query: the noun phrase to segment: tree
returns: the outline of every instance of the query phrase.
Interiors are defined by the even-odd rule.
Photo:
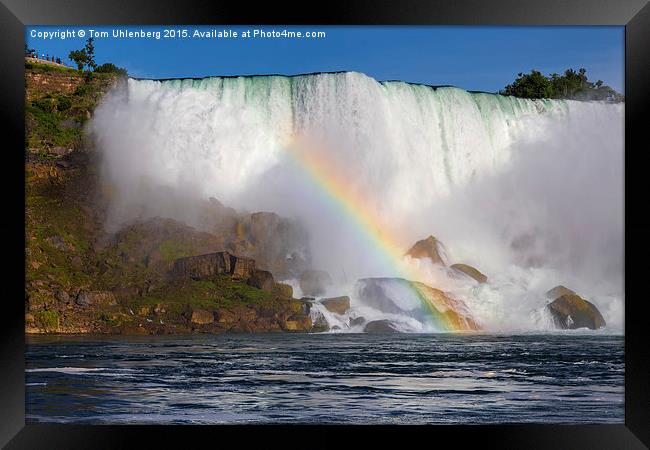
[[[97,66],[94,59],[94,38],[90,37],[86,42],[84,50],[86,54],[86,64],[89,68],[90,69],[94,70]]]
[[[610,101],[623,101],[624,97],[608,86],[604,85],[602,79],[593,83],[588,81],[585,67],[578,70],[566,69],[563,75],[553,73],[548,77],[535,70],[528,74],[519,73],[517,78],[512,84],[505,87],[500,93],[506,95],[510,95],[523,98],[553,98],[583,100]]]
[[[27,56],[34,57],[36,52],[35,49],[29,48],[27,44],[25,44],[25,55]]]
[[[87,57],[85,50],[74,50],[70,52],[68,56],[70,60],[72,60],[77,66],[77,70],[82,71],[86,63]]]
[[[125,76],[127,75],[127,70],[116,66],[112,63],[104,63],[96,68],[94,72],[101,73],[113,73]]]
[[[507,95],[526,98],[549,98],[553,96],[553,87],[550,80],[540,72],[536,70],[532,70],[530,74],[519,73],[517,79],[511,84],[505,87],[505,89],[500,93]]]

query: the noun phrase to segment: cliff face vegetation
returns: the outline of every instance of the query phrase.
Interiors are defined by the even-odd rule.
[[[151,334],[197,332],[225,332],[310,331],[309,305],[292,297],[291,287],[277,283],[266,269],[281,273],[292,269],[281,257],[283,248],[267,248],[286,227],[284,220],[270,213],[239,215],[232,210],[224,221],[223,206],[215,200],[206,203],[206,214],[218,216],[209,233],[170,219],[152,218],[127,224],[116,232],[106,232],[104,225],[111,194],[110,186],[103,185],[99,173],[99,157],[84,129],[101,97],[123,80],[115,73],[86,73],[29,63],[26,67],[26,138],[25,159],[26,181],[26,245],[25,316],[27,333],[108,333]],[[215,264],[217,260],[229,262],[227,268]],[[179,268],[192,266],[193,270],[184,272]],[[260,256],[258,261],[242,256]],[[187,257],[205,255],[188,261]]]

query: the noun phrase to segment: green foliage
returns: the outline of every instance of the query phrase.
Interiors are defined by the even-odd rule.
[[[87,57],[85,50],[73,50],[68,55],[69,59],[73,61],[76,65],[78,70],[81,71],[83,70],[85,65],[86,65]]]
[[[193,255],[193,250],[190,245],[185,245],[177,241],[171,240],[166,240],[159,245],[158,251],[160,252],[162,260],[166,262],[170,262],[176,259]]]
[[[79,71],[83,71],[84,67],[87,67],[89,71],[94,70],[97,66],[95,62],[94,55],[94,38],[90,37],[87,41],[83,49],[75,50],[71,51],[68,56],[72,61],[76,64]]]
[[[106,63],[97,67],[95,70],[96,73],[109,73],[116,74],[122,76],[127,76],[127,72],[126,69],[118,67],[111,63]]]
[[[510,85],[505,87],[504,94],[518,97],[538,99],[541,98],[549,98],[553,97],[553,88],[550,80],[538,71],[534,70],[529,74],[519,74],[517,79]]]
[[[60,321],[60,316],[58,312],[54,311],[44,310],[46,311],[39,311],[34,314],[34,318],[36,323],[42,328],[46,330],[54,330],[59,327]]]
[[[503,89],[499,94],[532,99],[550,98],[588,100],[603,100],[622,101],[624,97],[608,86],[603,85],[602,79],[593,83],[589,82],[584,67],[578,70],[568,69],[561,75],[554,73],[548,77],[535,69],[526,74],[520,73],[514,82]]]
[[[166,285],[147,294],[141,298],[132,301],[132,308],[137,309],[142,306],[150,306],[158,304],[162,304],[168,312],[180,314],[189,308],[193,309],[198,308],[213,311],[219,308],[225,308],[241,306],[257,306],[264,305],[273,306],[280,303],[285,304],[296,300],[274,298],[272,293],[250,286],[243,282],[233,280],[229,275],[223,275],[211,280],[186,280]]]
[[[87,39],[84,49],[86,55],[86,59],[85,63],[90,69],[94,70],[97,66],[94,59],[94,38],[91,37]]]
[[[73,74],[79,74],[79,71],[73,68],[57,66],[49,64],[31,62],[25,61],[25,69],[31,71],[38,73],[51,72],[55,72]]]

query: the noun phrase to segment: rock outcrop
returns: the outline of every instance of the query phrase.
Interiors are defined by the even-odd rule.
[[[434,263],[442,265],[446,265],[445,264],[440,254],[440,248],[442,245],[436,238],[431,235],[424,239],[416,242],[405,254],[416,259],[429,259]]]
[[[214,316],[211,312],[204,310],[200,309],[196,309],[191,312],[190,321],[195,324],[209,324],[214,322]]]
[[[326,271],[316,270],[307,270],[302,273],[299,282],[300,287],[304,296],[312,296],[314,297],[321,296],[326,293],[327,288],[332,285],[332,278]]]
[[[358,280],[356,288],[357,295],[361,303],[385,313],[410,316],[422,322],[433,321],[435,326],[441,331],[470,330],[479,330],[480,328],[467,306],[462,300],[455,298],[449,294],[420,282],[411,281],[400,278],[366,278]]]
[[[250,258],[238,257],[224,251],[202,255],[180,258],[174,261],[171,272],[172,277],[177,278],[190,278],[195,280],[210,279],[222,274],[228,274],[237,279],[248,280],[255,274],[255,261]]]
[[[487,283],[488,277],[482,273],[477,269],[471,266],[466,264],[459,263],[451,265],[451,269],[462,274],[474,279],[479,283]]]
[[[389,320],[383,319],[385,320],[378,320],[372,321],[367,323],[364,328],[364,332],[374,334],[399,333],[399,331],[393,322]]]
[[[576,294],[565,294],[560,296],[545,307],[551,315],[556,326],[561,329],[569,329],[588,328],[593,330],[605,327],[606,323],[602,315],[596,306]]]
[[[104,306],[105,305],[111,306],[116,305],[116,299],[114,294],[110,292],[102,291],[97,291],[91,292],[81,291],[77,296],[75,300],[75,304],[82,307],[98,306],[100,305]]]
[[[342,296],[338,297],[328,298],[321,300],[321,304],[329,311],[341,315],[345,314],[350,308],[350,298],[347,296]]]
[[[260,270],[256,270],[248,280],[248,284],[254,287],[264,290],[268,292],[273,292],[276,285],[274,281],[273,276],[270,271]]]
[[[293,296],[293,288],[291,285],[283,283],[276,283],[275,286],[275,290],[281,297],[292,298]]]

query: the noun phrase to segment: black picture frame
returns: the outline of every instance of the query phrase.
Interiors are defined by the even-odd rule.
[[[650,6],[647,0],[531,0],[345,1],[341,0],[281,7],[275,2],[260,3],[193,0],[115,0],[108,2],[84,0],[0,0],[1,85],[0,119],[7,130],[2,139],[3,219],[0,224],[6,267],[4,275],[1,336],[0,443],[8,448],[117,448],[196,445],[196,440],[225,445],[227,437],[247,445],[253,442],[305,445],[314,448],[333,446],[331,439],[353,446],[363,445],[368,437],[437,443],[447,442],[492,448],[559,448],[584,449],[647,448],[650,444],[650,386],[649,353],[645,335],[648,323],[643,257],[649,254],[647,232],[650,222],[642,217],[647,189],[647,166],[643,159],[648,146],[644,139],[650,94]],[[625,115],[625,175],[626,209],[625,264],[626,286],[625,323],[625,425],[517,425],[429,426],[408,427],[408,431],[398,427],[328,427],[326,440],[320,438],[325,431],[319,426],[253,426],[244,430],[237,426],[176,427],[172,426],[97,426],[25,424],[24,319],[24,228],[24,92],[24,30],[26,25],[51,25],[56,24],[238,24],[519,25],[624,25],[626,30]],[[298,433],[301,437],[288,441],[285,433]]]

